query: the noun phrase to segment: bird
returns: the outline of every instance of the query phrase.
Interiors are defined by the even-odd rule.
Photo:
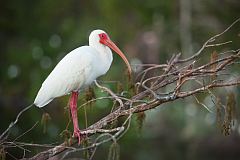
[[[78,124],[77,103],[79,92],[83,90],[90,85],[100,76],[104,75],[109,69],[113,61],[113,57],[111,49],[117,53],[123,60],[126,63],[130,76],[132,71],[129,62],[121,50],[118,48],[105,31],[98,29],[92,31],[89,36],[89,45],[79,47],[73,50],[67,54],[61,60],[55,67],[42,84],[40,88],[34,101],[34,105],[40,108],[44,107],[54,99],[62,96],[70,94],[69,106],[70,108],[73,125],[73,137],[78,138],[78,144],[80,144],[82,138],[81,131]]]

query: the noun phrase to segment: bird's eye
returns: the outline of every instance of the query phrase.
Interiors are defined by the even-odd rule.
[[[99,36],[101,39],[105,39],[107,37],[106,34],[102,33],[103,34],[99,34]]]

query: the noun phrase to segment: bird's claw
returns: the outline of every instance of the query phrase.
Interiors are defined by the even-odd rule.
[[[78,145],[80,145],[81,141],[82,137],[81,139],[81,134],[80,130],[75,130],[73,134],[73,137],[78,138]]]

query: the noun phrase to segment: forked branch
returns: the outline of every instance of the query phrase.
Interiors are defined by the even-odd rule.
[[[208,39],[198,51],[190,57],[185,59],[180,59],[181,54],[173,55],[171,59],[165,64],[158,65],[160,64],[143,65],[142,67],[148,67],[136,76],[136,79],[134,87],[135,94],[127,98],[121,94],[119,95],[95,81],[95,85],[102,90],[107,92],[110,96],[106,98],[112,99],[117,102],[117,107],[111,112],[103,118],[82,131],[82,134],[85,134],[89,136],[100,134],[92,143],[86,146],[80,146],[74,147],[77,141],[75,139],[71,139],[57,146],[46,146],[51,148],[39,153],[29,159],[58,159],[62,157],[66,158],[72,153],[94,149],[90,156],[90,160],[93,156],[97,147],[105,142],[112,141],[116,143],[119,138],[125,134],[130,125],[132,114],[145,111],[158,107],[163,104],[183,98],[194,96],[200,105],[201,104],[198,100],[195,95],[204,92],[211,94],[209,89],[217,88],[221,88],[240,85],[240,71],[238,75],[232,75],[231,72],[234,66],[239,65],[240,55],[240,49],[230,50],[220,53],[213,59],[211,59],[209,54],[209,61],[200,63],[201,61],[201,54],[206,53],[204,49],[212,47],[214,52],[215,47],[226,45],[232,42],[228,41],[219,43],[214,43],[216,39],[223,35],[235,24],[240,21],[238,18],[234,23],[229,26],[226,30]],[[117,120],[120,117],[126,117],[125,122],[115,128],[111,128],[109,124]],[[11,128],[11,127],[1,135],[1,145],[5,147],[14,144],[5,140],[2,140]],[[34,147],[34,144],[30,144],[17,142],[13,143],[21,147],[30,146]],[[148,73],[155,73],[150,77],[146,77]],[[64,152],[63,156],[58,157],[58,155],[63,152]],[[42,146],[36,144],[36,147]],[[216,96],[216,104],[218,103]]]

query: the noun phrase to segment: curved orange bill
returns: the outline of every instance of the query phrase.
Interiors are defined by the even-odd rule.
[[[127,59],[120,49],[109,39],[109,38],[105,40],[105,45],[106,45],[116,52],[124,61],[126,64],[128,68],[129,73],[130,75],[132,71],[129,63]]]

